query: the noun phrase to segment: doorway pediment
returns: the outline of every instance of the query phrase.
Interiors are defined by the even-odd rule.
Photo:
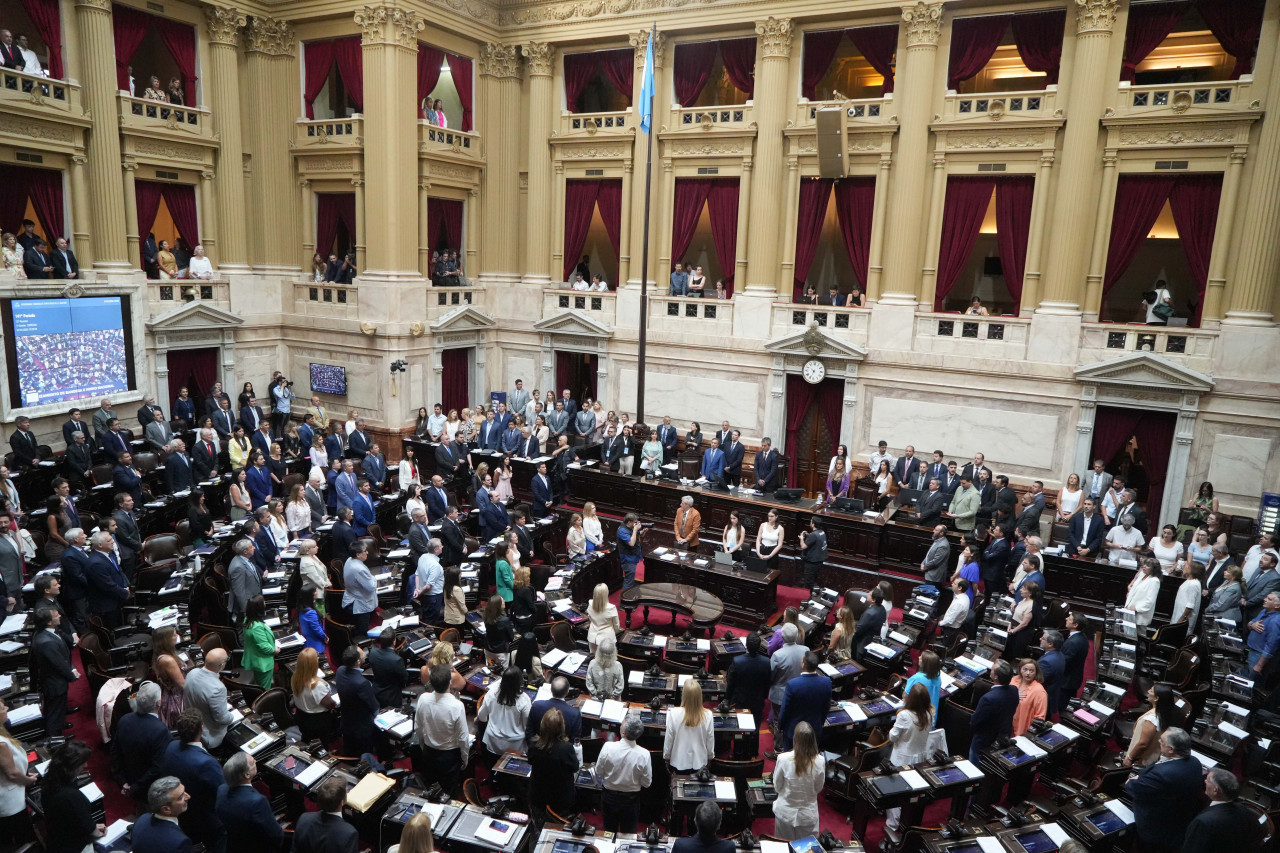
[[[1079,382],[1117,388],[1202,393],[1212,391],[1214,380],[1206,375],[1182,366],[1153,353],[1135,352],[1107,361],[1075,369],[1074,373]]]
[[[612,327],[589,316],[572,311],[564,311],[538,321],[533,326],[534,330],[543,334],[581,336],[595,338],[611,338],[614,331]]]
[[[861,347],[843,342],[827,334],[815,323],[811,323],[806,331],[767,341],[764,345],[765,350],[779,356],[794,356],[807,358],[822,357],[837,358],[853,362],[862,362],[866,357],[867,351]]]
[[[437,334],[457,332],[483,331],[495,326],[496,322],[493,318],[471,306],[464,305],[449,312],[430,324],[430,328],[433,334]]]
[[[233,329],[243,323],[243,319],[235,314],[199,301],[192,301],[159,316],[147,322],[147,329],[153,332],[202,331],[228,329]]]

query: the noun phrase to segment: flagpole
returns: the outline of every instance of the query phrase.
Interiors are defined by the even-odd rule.
[[[642,98],[647,93],[647,102],[639,105],[643,123],[647,115],[649,127],[642,127],[647,137],[643,239],[642,248],[641,284],[639,327],[637,394],[637,423],[643,423],[645,419],[644,409],[645,405],[647,325],[647,285],[649,256],[653,131],[652,124],[654,59],[657,32],[655,20],[646,50],[645,80],[642,84]]]

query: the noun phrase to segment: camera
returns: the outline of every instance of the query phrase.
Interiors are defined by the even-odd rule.
[[[399,359],[392,362],[390,366],[390,371],[393,375],[397,373],[403,373],[407,371],[408,362],[403,359]]]

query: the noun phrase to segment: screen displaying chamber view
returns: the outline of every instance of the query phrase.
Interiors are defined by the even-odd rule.
[[[22,407],[44,404],[128,390],[128,357],[121,296],[14,300],[11,307],[18,382]]]

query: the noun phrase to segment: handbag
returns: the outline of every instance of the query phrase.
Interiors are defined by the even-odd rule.
[[[1174,314],[1174,308],[1169,303],[1162,301],[1158,301],[1151,309],[1152,314],[1162,320],[1169,320]]]

